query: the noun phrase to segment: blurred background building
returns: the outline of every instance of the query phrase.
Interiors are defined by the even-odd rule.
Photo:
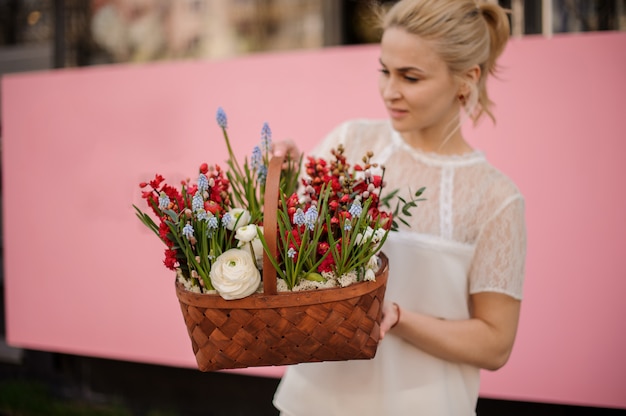
[[[328,46],[377,42],[378,34],[372,22],[372,0],[0,0],[0,73],[103,64],[183,59],[218,59],[256,52],[316,48]],[[626,30],[626,0],[499,0],[500,4],[510,9],[513,35],[517,36],[603,30]],[[391,3],[383,0],[378,3]]]

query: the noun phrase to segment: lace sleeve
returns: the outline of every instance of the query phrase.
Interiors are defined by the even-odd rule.
[[[496,292],[506,294],[518,300],[522,299],[526,250],[526,232],[524,216],[524,201],[521,195],[517,194],[506,201],[502,205],[486,223],[480,232],[476,246],[476,250],[470,273],[469,294],[484,292]]]

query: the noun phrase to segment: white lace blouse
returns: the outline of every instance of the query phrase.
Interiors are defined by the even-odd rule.
[[[469,295],[485,291],[502,293],[517,299],[522,298],[526,244],[523,197],[513,182],[487,162],[482,152],[448,156],[421,152],[407,145],[399,134],[392,129],[388,121],[355,120],[339,125],[313,153],[326,158],[331,149],[342,143],[349,163],[358,163],[367,151],[374,151],[374,160],[388,168],[385,173],[386,191],[397,189],[407,198],[421,187],[425,187],[424,199],[408,218],[411,225],[391,234],[382,250],[390,259],[390,271],[385,300],[398,302],[405,309],[447,319],[469,319]],[[288,368],[276,394],[274,404],[286,415],[399,415],[474,415],[479,385],[479,368],[447,362],[426,354],[390,333],[380,344],[376,357],[371,360],[302,364]]]

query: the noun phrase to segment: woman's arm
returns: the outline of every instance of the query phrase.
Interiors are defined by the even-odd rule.
[[[499,369],[507,362],[513,347],[518,325],[521,303],[521,296],[526,248],[526,237],[524,217],[524,203],[522,198],[514,193],[512,197],[506,199],[500,207],[489,211],[494,213],[484,226],[476,245],[475,258],[469,273],[469,289],[471,293],[469,303],[469,319],[446,320],[426,315],[414,313],[400,305],[398,310],[393,304],[385,305],[381,325],[381,335],[392,329],[394,334],[430,354],[445,360],[469,364],[489,370]]]
[[[521,302],[507,295],[494,292],[481,292],[471,296],[471,318],[464,320],[446,320],[410,312],[400,305],[398,310],[393,304],[385,305],[381,331],[382,338],[392,328],[393,333],[427,353],[447,361],[464,363],[490,370],[497,370],[507,362],[513,346],[518,325]]]

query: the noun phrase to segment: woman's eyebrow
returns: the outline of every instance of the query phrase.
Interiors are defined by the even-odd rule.
[[[408,66],[404,67],[396,68],[397,71],[403,73],[410,71],[416,71],[424,74],[427,72],[418,67]],[[380,65],[386,68],[386,66],[380,58],[379,61]]]

